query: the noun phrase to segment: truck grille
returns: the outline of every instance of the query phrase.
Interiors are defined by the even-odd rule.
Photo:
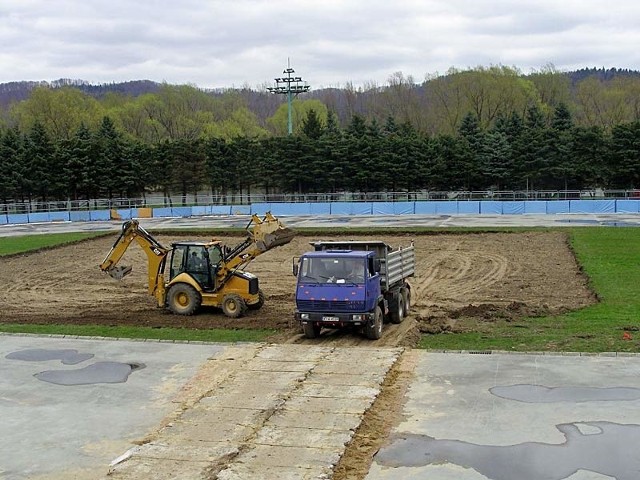
[[[297,306],[299,310],[304,311],[306,310],[311,311],[363,311],[365,307],[365,302],[361,301],[339,301],[317,300],[297,300]]]

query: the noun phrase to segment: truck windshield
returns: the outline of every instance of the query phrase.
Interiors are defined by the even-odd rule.
[[[366,265],[364,259],[358,259],[343,257],[308,257],[302,259],[300,269],[300,281],[307,283],[349,283],[362,284],[365,280]]]

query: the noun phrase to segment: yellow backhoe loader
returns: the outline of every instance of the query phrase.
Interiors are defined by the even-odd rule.
[[[256,276],[240,269],[253,259],[272,248],[289,243],[293,237],[293,232],[268,212],[263,219],[254,214],[246,228],[248,234],[244,241],[230,248],[215,240],[208,242],[187,241],[173,243],[171,248],[164,247],[134,220],[125,222],[120,235],[100,266],[101,270],[119,281],[131,272],[133,267],[117,265],[131,243],[135,240],[146,253],[148,261],[148,292],[155,297],[159,307],[167,307],[177,315],[193,315],[201,305],[221,308],[225,315],[234,318],[240,317],[249,309],[257,310],[263,306],[265,298]]]

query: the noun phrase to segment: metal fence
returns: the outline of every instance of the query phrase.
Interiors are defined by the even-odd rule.
[[[622,199],[640,199],[640,190],[597,190],[522,191],[443,191],[389,192],[348,192],[297,194],[266,194],[262,193],[215,195],[205,193],[196,195],[176,196],[149,195],[143,198],[125,198],[78,200],[43,202],[31,201],[0,204],[0,214],[23,214],[43,212],[102,210],[147,207],[155,208],[164,207],[220,205],[249,205],[259,203],[308,203],[331,202],[395,202],[441,200],[462,201],[468,200],[519,201],[525,200]]]

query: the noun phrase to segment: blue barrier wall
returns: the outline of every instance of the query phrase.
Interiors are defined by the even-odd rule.
[[[372,202],[337,202],[330,204],[330,215],[370,215],[372,211]]]
[[[521,201],[503,201],[502,204],[502,214],[507,215],[519,215],[525,213],[525,203],[527,202]]]
[[[232,205],[231,208],[230,214],[233,215],[249,215],[256,212],[252,212],[252,209],[250,205]]]
[[[547,202],[547,209],[546,214],[566,214],[570,213],[570,201],[551,201]]]
[[[615,200],[570,200],[570,213],[593,214],[602,214],[615,213]]]
[[[496,201],[483,201],[480,205],[480,214],[503,214],[503,207],[502,202]]]
[[[106,221],[110,220],[110,212],[107,210],[94,210],[96,211],[85,212],[74,212],[79,214],[84,214],[89,213],[87,220],[96,221]]]
[[[274,216],[337,215],[473,215],[483,214],[490,215],[555,214],[640,214],[640,200],[615,200],[514,201],[448,201],[444,200],[405,202],[361,202],[281,203],[273,202],[255,203],[251,205],[220,205],[145,209],[147,215],[150,209],[153,217],[182,217],[216,215],[248,215],[254,213],[262,216],[269,210]],[[0,214],[0,225],[65,221],[111,221],[111,210],[84,211],[36,212],[28,214]],[[139,217],[139,208],[113,210],[113,213],[123,220]]]
[[[310,206],[310,214],[313,215],[330,215],[331,209],[331,204],[327,202],[325,203],[311,203]]]
[[[99,220],[96,218],[91,218],[91,213],[105,212],[106,216],[105,220],[110,220],[110,211],[72,211],[69,213],[70,217],[70,221],[82,221]]]
[[[616,213],[640,213],[640,200],[616,200]]]
[[[28,223],[40,223],[49,222],[51,221],[50,216],[48,212],[38,212],[36,213],[29,213],[28,216]]]
[[[12,224],[21,224],[28,223],[28,215],[26,214],[8,214],[7,217],[7,223]]]
[[[458,204],[458,214],[480,214],[480,201],[459,201]]]
[[[415,202],[372,202],[372,215],[400,215],[415,214]]]
[[[524,201],[524,214],[547,214],[547,201]]]
[[[211,208],[211,212],[209,212],[213,215],[230,215],[231,213],[231,209],[232,207],[228,205],[225,206],[221,205],[216,205],[209,207]]]
[[[70,212],[66,211],[61,211],[59,212],[50,212],[50,221],[56,222],[57,221],[69,221],[70,219]]]

